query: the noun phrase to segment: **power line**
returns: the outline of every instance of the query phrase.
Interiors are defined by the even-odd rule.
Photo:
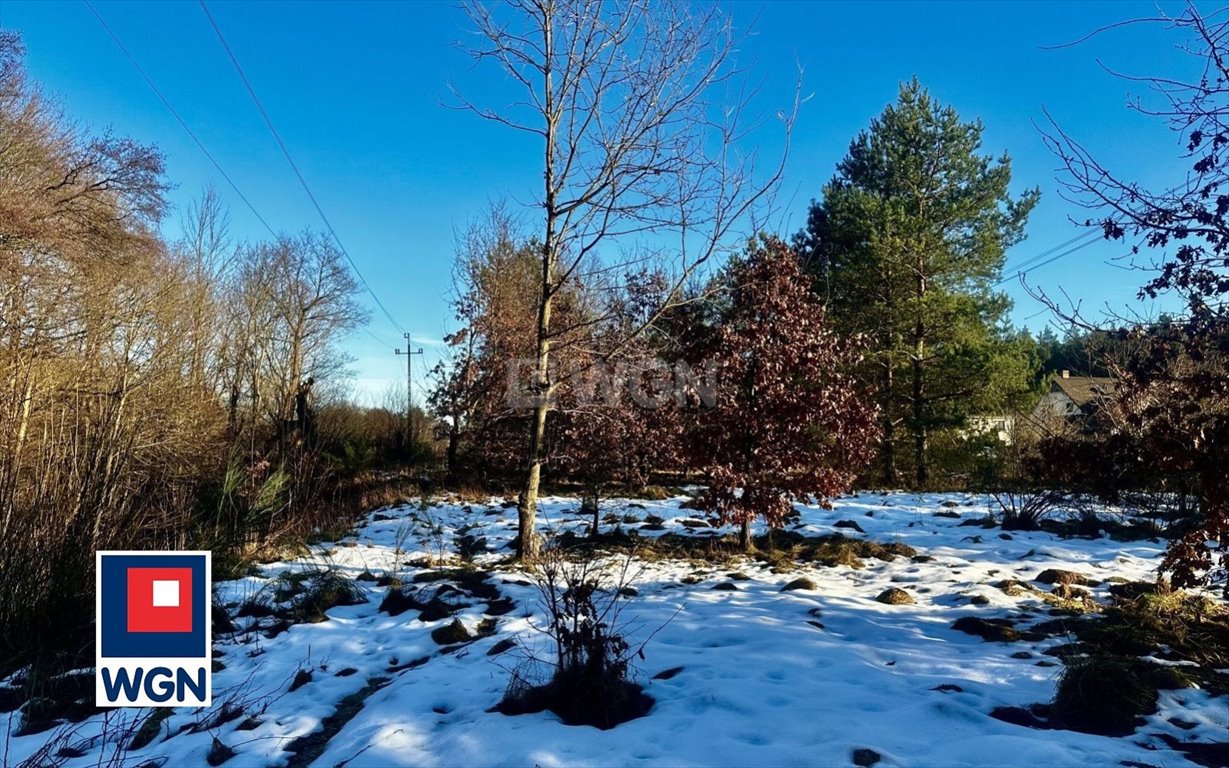
[[[89,0],[82,1],[107,34],[162,103],[234,192],[275,240],[278,235],[234,181],[166,97],[115,33],[104,20]],[[395,349],[395,347],[377,336],[364,326],[363,331],[377,342],[389,349]]]
[[[1094,236],[1101,233],[1096,229],[1089,229],[1065,242],[1051,248],[1026,260],[1014,268],[1014,274],[995,283],[994,288],[1025,275],[1025,270],[1043,267],[1094,243],[1101,239]],[[1063,253],[1048,258],[1044,258],[1058,250],[1073,244],[1081,240],[1087,241]],[[1185,185],[1189,188],[1189,181],[1181,182],[1168,189],[1162,196],[1170,195]]]
[[[370,337],[377,342],[382,345],[390,349],[395,349],[395,347],[384,340],[377,336],[367,328],[364,325],[361,329]]]
[[[318,214],[349,264],[362,284],[388,320],[399,330],[406,334],[406,329],[399,324],[378,297],[346,249],[277,130],[230,46],[204,0],[199,0],[199,4],[269,130]]]
[[[101,16],[89,0],[82,0],[105,31],[170,113],[190,137],[218,172],[261,224],[276,238],[277,234],[240,189],[168,100]]]
[[[1089,240],[1097,235],[1097,231],[1089,229],[1083,232],[1062,243],[1056,245],[1032,256],[1024,260],[1010,270],[1013,274],[1014,278],[1047,257],[1082,240]]]
[[[1086,240],[1095,237],[1098,231],[1091,229],[1087,229],[1064,242],[1051,247],[1025,260],[1015,267],[1017,271],[1023,269],[1062,249],[1072,245],[1082,240]]]
[[[1035,262],[1028,265],[1028,269],[1037,269],[1045,266],[1100,241],[1099,238],[1093,238],[1077,245],[1065,251],[1056,254],[1038,262],[1035,261],[1037,257],[1033,257],[1030,261]],[[1017,267],[1017,271],[1012,275],[1004,278],[994,284],[995,288],[1020,277],[1027,273],[1022,269]]]

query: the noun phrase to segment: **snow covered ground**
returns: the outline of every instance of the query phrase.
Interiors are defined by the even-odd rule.
[[[1161,709],[1130,737],[1112,738],[1061,730],[1034,730],[989,717],[993,708],[1049,701],[1063,667],[1044,651],[1070,638],[994,643],[950,628],[960,616],[1052,618],[1035,594],[1011,597],[992,583],[1006,579],[1033,580],[1046,567],[1076,570],[1104,583],[1090,590],[1103,601],[1106,578],[1153,579],[1162,543],[1079,539],[959,525],[987,513],[986,500],[963,495],[875,494],[840,499],[832,510],[801,506],[800,534],[840,533],[884,543],[900,542],[931,558],[866,559],[864,568],[810,564],[780,574],[755,559],[725,564],[647,561],[625,612],[641,636],[662,627],[648,645],[636,679],[656,702],[648,715],[610,730],[565,726],[549,712],[511,717],[487,711],[500,700],[519,652],[487,653],[511,637],[541,643],[539,596],[524,574],[504,564],[515,527],[515,510],[499,505],[448,503],[377,510],[352,538],[316,547],[311,557],[261,566],[261,575],[215,585],[219,599],[233,617],[242,603],[271,596],[281,574],[329,567],[346,576],[398,574],[408,583],[425,572],[423,559],[455,552],[459,532],[487,546],[473,561],[493,571],[488,581],[516,607],[497,612],[489,601],[442,595],[470,630],[496,622],[491,633],[465,646],[440,646],[430,634],[452,620],[421,621],[417,609],[394,616],[378,611],[387,589],[370,580],[354,580],[368,602],[329,609],[325,622],[296,624],[269,639],[276,617],[238,618],[239,631],[214,639],[222,669],[214,674],[214,705],[209,711],[179,710],[146,726],[148,745],[123,752],[150,711],[120,710],[44,733],[16,737],[17,713],[10,715],[0,761],[13,766],[38,753],[56,765],[200,766],[233,750],[227,766],[378,766],[851,765],[855,749],[875,750],[882,766],[959,766],[1192,765],[1161,738],[1162,733],[1186,741],[1225,742],[1229,703],[1195,689],[1161,692]],[[637,534],[710,536],[727,531],[681,525],[698,517],[680,497],[661,501],[614,500],[603,503],[603,513],[665,520]],[[576,499],[548,498],[541,507],[543,528],[584,530]],[[906,590],[916,602],[889,606],[874,599],[890,586]],[[782,585],[800,577],[812,578],[818,589],[781,592]],[[854,520],[864,533],[834,523]]]

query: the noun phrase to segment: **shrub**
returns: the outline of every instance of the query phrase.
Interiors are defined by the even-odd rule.
[[[666,489],[658,485],[649,485],[637,494],[640,498],[650,500],[659,501],[669,499],[672,494]]]
[[[218,766],[228,761],[236,755],[235,751],[230,747],[222,742],[215,736],[212,740],[212,745],[206,757],[206,762],[211,766]]]
[[[1115,736],[1129,735],[1137,728],[1140,716],[1155,713],[1157,709],[1158,689],[1148,664],[1119,657],[1105,656],[1091,656],[1074,661],[1065,670],[1060,680],[1050,712],[1052,722],[1061,727],[1088,733]]]
[[[283,573],[263,588],[240,607],[237,616],[278,616],[292,622],[319,622],[326,620],[325,611],[337,606],[360,604],[367,601],[363,591],[352,581],[333,568],[323,567],[318,569]]]
[[[861,468],[871,460],[880,435],[877,409],[865,395],[851,370],[860,360],[863,338],[839,335],[826,315],[824,303],[800,269],[798,255],[779,239],[766,237],[749,245],[747,256],[729,267],[729,303],[715,328],[695,335],[691,355],[711,360],[718,384],[712,406],[699,411],[685,439],[689,460],[707,476],[707,488],[696,497],[703,509],[717,515],[723,524],[740,524],[740,545],[748,552],[752,549],[751,522],[760,517],[772,528],[781,528],[794,512],[793,501],[827,503],[830,498],[850,490]]]
[[[549,681],[537,685],[524,673],[514,670],[509,687],[497,710],[509,715],[550,710],[568,725],[590,725],[605,729],[646,714],[653,703],[631,679],[631,659],[643,655],[644,644],[634,648],[626,638],[621,614],[628,601],[619,597],[628,590],[636,574],[631,555],[619,560],[599,555],[570,560],[567,551],[557,545],[548,547],[532,571],[547,615],[547,626],[540,628],[554,644],[555,659]]]
[[[462,643],[474,639],[463,623],[458,619],[454,619],[451,623],[432,630],[431,635],[432,639],[439,645],[448,645]]]
[[[334,570],[328,569],[314,573],[306,582],[303,591],[295,606],[295,615],[305,621],[317,622],[325,619],[325,611],[337,606],[355,605],[367,602],[364,594],[351,580]]]
[[[1048,518],[1062,500],[1062,494],[1056,491],[1045,489],[992,490],[991,495],[999,507],[1002,514],[1001,527],[1005,530],[1037,530],[1043,520]]]

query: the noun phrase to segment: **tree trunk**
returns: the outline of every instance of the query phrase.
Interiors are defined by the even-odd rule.
[[[919,489],[925,486],[929,478],[927,459],[927,430],[924,418],[924,377],[923,362],[925,351],[925,337],[926,331],[922,315],[923,309],[922,303],[927,290],[927,284],[922,260],[919,256],[918,263],[917,290],[917,314],[914,332],[914,345],[912,367],[913,379],[912,383],[913,417],[912,429],[914,438],[915,480]]]
[[[455,483],[457,478],[457,463],[459,436],[459,416],[454,415],[452,423],[449,428],[446,458],[447,465],[446,470],[446,481],[449,485]]]
[[[882,467],[883,482],[886,488],[892,488],[896,486],[898,481],[898,474],[896,464],[895,441],[895,425],[892,413],[892,397],[893,375],[892,367],[890,359],[885,362],[883,390],[883,430],[881,448],[880,452]]]
[[[740,529],[739,540],[740,546],[743,551],[748,553],[753,551],[751,536],[751,520],[749,515],[745,515],[742,520]]]
[[[599,536],[600,530],[600,490],[595,483],[589,490],[589,495],[582,500],[582,512],[587,506],[592,513],[593,519],[590,536],[594,540]]]
[[[921,359],[924,342],[920,335],[921,323],[918,323],[919,335],[916,340],[913,367],[912,396],[913,402],[913,416],[911,428],[913,435],[916,485],[920,488],[924,487],[929,478],[927,459],[927,430],[924,420],[923,398],[924,394],[924,378]]]
[[[525,488],[520,497],[518,507],[518,524],[517,557],[523,560],[532,560],[538,557],[540,551],[539,542],[535,531],[536,507],[540,477],[540,463],[533,463],[530,468]]]
[[[535,524],[542,465],[546,423],[550,405],[551,385],[549,375],[550,329],[557,244],[556,229],[558,219],[555,166],[557,120],[551,63],[553,54],[553,31],[552,20],[548,13],[543,26],[544,75],[543,82],[543,114],[547,116],[545,135],[544,200],[545,232],[542,248],[542,271],[537,329],[535,399],[527,459],[528,473],[518,506],[518,533],[517,552],[520,559],[534,559],[540,554]]]
[[[914,437],[914,450],[916,466],[916,483],[919,490],[924,489],[929,479],[927,459],[928,431],[924,425],[919,425],[915,428]]]
[[[25,381],[20,397],[19,404],[20,411],[19,424],[14,445],[12,449],[12,457],[15,465],[18,464],[27,435],[33,398],[33,362],[32,360],[24,375]],[[20,367],[20,362],[14,368]]]
[[[535,403],[528,450],[528,474],[518,507],[518,556],[522,559],[536,559],[539,550],[535,527],[537,504],[539,493],[546,423],[549,409],[549,377],[547,371],[549,363],[549,342],[547,335],[549,326],[550,302],[549,298],[542,303],[542,309],[539,314],[539,327],[538,360],[535,378]]]
[[[227,412],[227,431],[228,441],[233,441],[239,435],[239,420],[238,413],[240,398],[240,391],[239,378],[240,374],[236,372],[235,378],[231,384],[228,391]]]

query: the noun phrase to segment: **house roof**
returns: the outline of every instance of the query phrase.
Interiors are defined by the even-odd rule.
[[[1115,388],[1113,379],[1108,377],[1085,377],[1071,376],[1066,378],[1060,377],[1054,379],[1053,387],[1062,392],[1074,402],[1077,406],[1081,407],[1096,399],[1113,394]]]

